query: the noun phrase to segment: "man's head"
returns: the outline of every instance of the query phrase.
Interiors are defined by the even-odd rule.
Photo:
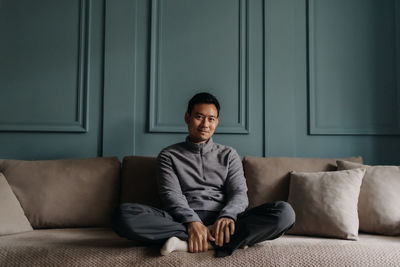
[[[185,121],[188,126],[189,137],[192,142],[199,143],[205,143],[210,139],[214,132],[219,122],[219,114],[220,106],[218,100],[212,95],[208,93],[199,93],[192,97],[188,104],[187,112],[185,114]]]

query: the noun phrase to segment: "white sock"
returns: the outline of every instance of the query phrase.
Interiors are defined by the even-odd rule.
[[[180,239],[176,237],[172,237],[168,239],[163,246],[160,251],[161,255],[167,255],[172,252],[175,251],[188,251],[188,246],[187,242]]]
[[[167,255],[172,252],[175,251],[185,251],[185,252],[189,251],[187,241],[184,241],[176,237],[172,237],[168,239],[163,246],[160,251],[161,255]],[[214,248],[209,241],[208,244],[208,249],[210,250],[214,249]]]

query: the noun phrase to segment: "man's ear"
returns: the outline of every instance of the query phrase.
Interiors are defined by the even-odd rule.
[[[189,124],[189,117],[190,117],[187,111],[185,114],[185,119],[184,117],[186,124]]]

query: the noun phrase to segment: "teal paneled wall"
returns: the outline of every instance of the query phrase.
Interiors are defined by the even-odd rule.
[[[222,1],[127,1],[117,4],[111,4],[107,7],[106,40],[105,66],[111,70],[118,69],[118,72],[105,72],[105,115],[110,117],[108,121],[105,117],[104,154],[122,156],[127,154],[156,155],[164,146],[181,141],[186,137],[184,118],[187,102],[192,95],[201,90],[206,90],[215,94],[221,100],[221,123],[214,141],[234,146],[242,154],[263,155],[264,146],[263,115],[263,1],[230,0]],[[124,21],[120,14],[137,14],[134,18],[127,16]],[[131,45],[119,45],[127,40]],[[124,113],[115,110],[115,108],[128,111]],[[124,69],[118,66],[129,66]],[[134,102],[126,101],[127,97]],[[112,130],[106,126],[112,125]],[[109,146],[110,141],[114,144]]]
[[[185,0],[179,1],[153,1],[151,12],[151,38],[150,81],[149,132],[161,132],[184,133],[188,130],[182,123],[182,115],[185,110],[181,103],[187,103],[194,91],[203,89],[212,91],[220,100],[223,110],[223,118],[217,130],[220,133],[248,133],[249,102],[248,98],[250,87],[248,83],[249,52],[249,19],[255,19],[253,14],[249,14],[249,8],[248,1],[238,1],[226,0],[217,2],[213,0],[203,1],[192,1],[189,6]],[[259,33],[261,33],[261,21],[259,21]],[[223,13],[225,18],[220,20]]]
[[[241,155],[270,156],[339,157],[362,155],[367,163],[399,164],[400,160],[399,119],[400,52],[399,45],[399,1],[395,0],[320,0],[299,1],[295,0],[133,0],[105,1],[96,0],[62,1],[56,5],[51,1],[41,0],[37,2],[2,0],[0,4],[0,32],[3,40],[0,44],[0,157],[32,159],[93,156],[156,155],[162,147],[185,139],[185,126],[183,118],[188,99],[199,90],[209,90],[219,98],[222,106],[220,126],[214,140],[235,147]]]
[[[396,21],[396,1],[357,0],[347,1],[320,1],[310,0],[309,5],[309,16],[308,20],[309,36],[309,53],[310,123],[310,134],[400,134],[400,91],[399,78],[396,72],[396,58],[400,43],[396,39],[395,33],[400,30]]]
[[[364,1],[312,1],[265,1],[266,34],[265,53],[266,63],[266,97],[265,101],[266,113],[266,147],[267,155],[274,156],[292,155],[306,157],[338,157],[354,155],[361,155],[367,163],[399,164],[400,160],[400,146],[399,137],[395,135],[380,135],[376,132],[368,132],[368,125],[353,133],[358,135],[349,134],[348,122],[358,124],[358,115],[362,123],[368,120],[361,111],[369,108],[373,109],[386,108],[390,109],[390,115],[397,116],[399,106],[381,100],[387,96],[381,96],[373,103],[365,103],[364,94],[369,95],[378,92],[384,95],[388,92],[399,91],[398,84],[382,87],[378,84],[365,86],[364,79],[382,80],[386,76],[391,80],[399,78],[399,1],[369,1],[369,5],[363,6]],[[340,65],[332,65],[328,58],[355,60],[353,42],[357,44],[359,36],[365,37],[366,34],[376,35],[381,23],[392,24],[393,31],[387,32],[384,39],[373,39],[363,46],[375,49],[369,54],[368,49],[362,49],[366,59],[371,60],[372,56],[379,57],[380,53],[385,56],[389,52],[397,63],[379,65],[381,69],[376,71],[363,65],[365,61],[355,62],[350,70],[355,74],[349,75],[344,70],[349,70],[347,61]],[[332,30],[339,36],[331,40],[330,47],[341,47],[345,46],[345,50],[332,50],[321,52],[317,62],[311,62],[316,52],[315,44],[320,45],[323,40],[315,40],[314,46],[310,44],[311,35],[306,33],[310,26],[310,13],[318,2],[317,14],[321,8],[326,13],[325,6],[335,6],[329,10],[338,16],[332,19],[326,16],[312,15],[319,18],[318,27],[324,27],[325,35]],[[316,112],[325,114],[324,122],[333,127],[324,132],[316,132],[312,119]],[[360,24],[360,34],[354,29],[356,20],[376,24],[374,28]],[[379,110],[378,117],[370,118],[372,122],[386,121],[386,111]],[[391,43],[392,50],[382,52],[379,48],[382,41]],[[351,38],[346,38],[341,31],[353,30],[357,33]],[[383,8],[389,17],[381,18],[390,22],[383,22],[374,18],[383,13]],[[343,19],[350,25],[338,29],[336,24]],[[330,68],[330,76],[323,76],[320,71],[325,71]],[[320,84],[312,84],[311,78],[317,79]],[[369,21],[364,18],[368,13],[373,19]],[[351,118],[341,118],[339,111]],[[315,109],[315,96],[317,96],[318,110]],[[331,81],[343,82],[339,86]],[[376,9],[376,5],[382,5],[382,8]],[[331,97],[339,94],[342,98]],[[394,127],[390,133],[395,134]],[[343,14],[336,14],[341,10]]]
[[[49,0],[29,1],[1,0],[0,5],[0,101],[0,158],[37,159],[46,159],[70,157],[84,157],[101,155],[102,91],[104,20],[104,4],[100,1],[79,0],[71,1],[53,1]]]

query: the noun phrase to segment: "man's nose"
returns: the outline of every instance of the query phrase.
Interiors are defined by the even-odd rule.
[[[209,127],[209,120],[208,122],[207,118],[204,118],[202,121],[201,126],[205,127]]]

